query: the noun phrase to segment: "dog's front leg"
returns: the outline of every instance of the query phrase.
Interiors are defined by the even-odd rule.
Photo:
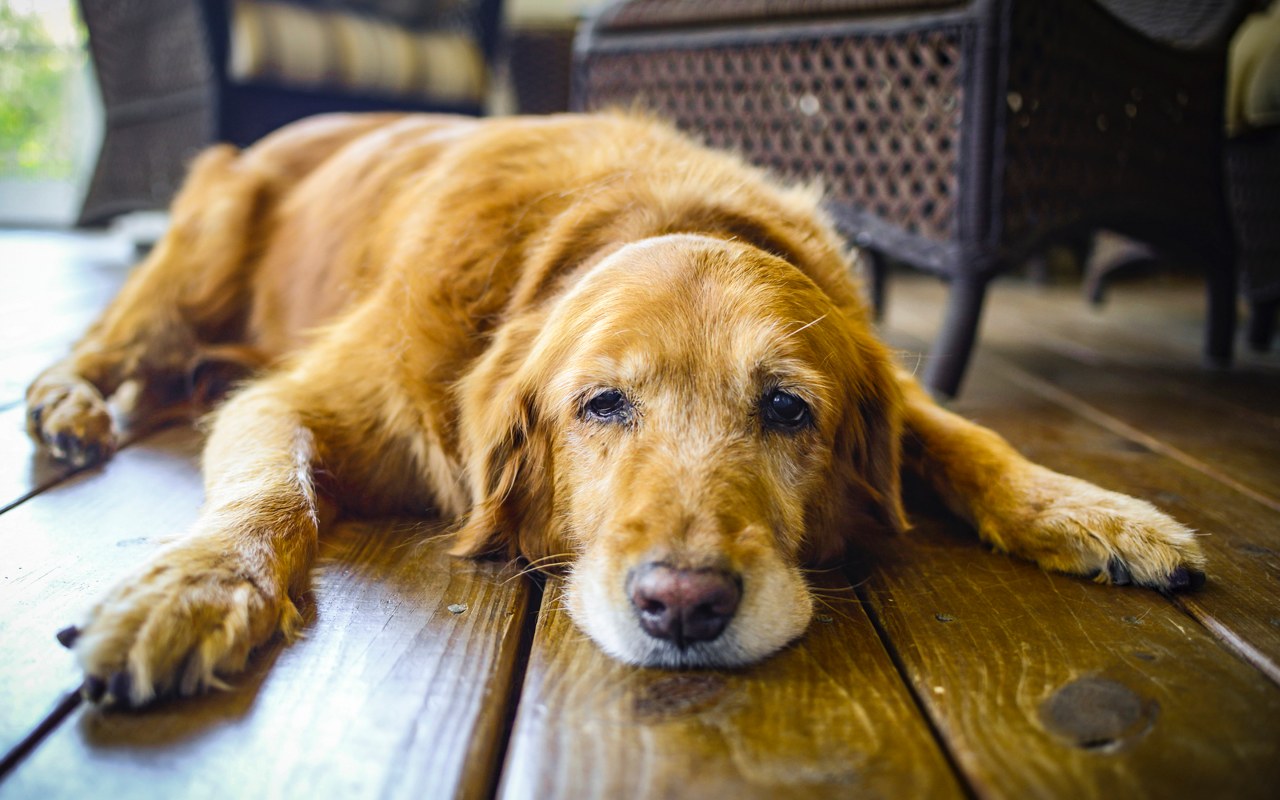
[[[191,694],[221,683],[220,678],[242,671],[251,650],[280,632],[291,636],[301,620],[294,601],[305,590],[322,520],[330,515],[312,485],[312,469],[318,454],[318,432],[307,426],[287,383],[278,378],[257,384],[230,400],[217,415],[205,453],[206,502],[192,531],[157,553],[137,572],[117,585],[92,611],[77,636],[73,647],[86,675],[83,692],[90,701],[137,705],[163,694]]]
[[[1118,584],[1132,583],[1165,590],[1192,588],[1203,582],[1204,555],[1192,532],[1146,502],[1053,471],[1025,459],[997,434],[939,407],[911,377],[902,371],[899,376],[905,400],[904,456],[908,465],[923,476],[951,510],[974,525],[982,539],[999,549],[1037,562],[1046,569],[1088,576],[1100,582]]]

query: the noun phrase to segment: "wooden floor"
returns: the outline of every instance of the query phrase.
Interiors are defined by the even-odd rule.
[[[847,572],[820,575],[824,609],[804,639],[764,664],[740,671],[666,671],[629,668],[608,660],[570,624],[554,579],[541,587],[509,566],[447,559],[432,521],[388,520],[345,524],[325,539],[303,641],[266,647],[229,692],[127,713],[98,713],[77,703],[72,658],[52,637],[126,570],[193,519],[201,498],[197,434],[181,426],[135,440],[106,466],[72,474],[35,454],[22,433],[21,390],[37,370],[62,352],[127,273],[128,248],[110,241],[11,232],[0,235],[0,750],[0,797],[732,797],[1277,797],[1280,777],[1280,357],[1244,354],[1234,372],[1210,373],[1199,368],[1202,303],[1195,283],[1160,278],[1116,286],[1103,311],[1087,309],[1073,287],[1042,289],[1007,279],[991,295],[978,357],[957,409],[1002,432],[1029,455],[1058,468],[1153,501],[1202,533],[1211,561],[1205,590],[1173,600],[1147,590],[1104,588],[985,551],[967,530],[920,497],[910,535],[869,545]],[[907,360],[936,325],[944,288],[929,279],[899,275],[892,285],[885,333]]]

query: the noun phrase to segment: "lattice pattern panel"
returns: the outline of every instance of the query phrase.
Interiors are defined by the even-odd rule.
[[[658,49],[598,50],[587,55],[579,92],[585,108],[632,105],[635,100],[702,137],[712,146],[739,151],[752,161],[790,178],[822,178],[833,201],[872,213],[908,232],[934,240],[950,240],[956,227],[961,112],[964,100],[961,80],[962,32],[956,28],[929,31],[870,35],[849,35],[680,47],[673,36]]]
[[[1157,50],[1098,14],[1082,14],[1073,0],[1042,0],[1014,4],[1005,113],[1004,238],[1007,242],[1032,239],[1039,232],[1069,226],[1101,214],[1190,219],[1190,226],[1212,227],[1221,214],[1222,69],[1213,58]]]
[[[194,2],[159,3],[134,0],[91,0],[80,5],[93,34],[90,42],[105,104],[109,109],[133,102],[149,102],[182,91],[206,85],[213,80],[199,5]]]

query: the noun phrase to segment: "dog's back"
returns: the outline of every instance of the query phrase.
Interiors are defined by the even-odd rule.
[[[839,244],[821,220],[816,190],[782,190],[732,156],[707,153],[656,121],[622,114],[604,118],[569,115],[484,121],[434,116],[324,117],[285,130],[242,153],[233,168],[256,179],[255,196],[238,201],[257,210],[246,228],[241,270],[252,270],[243,339],[273,359],[302,345],[314,327],[331,319],[398,270],[397,285],[425,321],[444,313],[448,328],[483,334],[512,304],[527,305],[555,288],[563,270],[613,243],[684,231],[723,232],[789,258],[845,305],[858,303]],[[229,188],[195,175],[189,194],[197,225],[205,225],[206,194]],[[460,339],[460,358],[475,355]],[[435,277],[424,279],[404,274],[425,272]]]

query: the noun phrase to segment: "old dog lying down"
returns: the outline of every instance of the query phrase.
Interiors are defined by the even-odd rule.
[[[327,116],[291,126],[243,152],[219,145],[199,157],[173,209],[172,228],[68,358],[47,370],[28,391],[30,432],[57,456],[80,465],[110,455],[116,438],[104,399],[131,381],[158,395],[207,363],[229,359],[260,368],[216,413],[204,457],[206,502],[194,530],[160,551],[91,610],[73,642],[90,700],[138,704],[164,693],[193,693],[241,670],[252,648],[299,625],[294,601],[306,588],[320,530],[337,514],[438,513],[456,519],[454,554],[536,558],[570,553],[567,598],[575,622],[613,657],[651,666],[742,665],[768,657],[806,630],[813,606],[801,567],[839,558],[851,538],[875,529],[905,530],[899,467],[914,469],[991,545],[1053,569],[1111,582],[1178,590],[1203,581],[1203,555],[1190,532],[1148,504],[1033,465],[997,436],[936,406],[874,338],[845,253],[811,190],[783,188],[732,156],[708,151],[654,121],[621,115],[483,121],[430,115]]]

